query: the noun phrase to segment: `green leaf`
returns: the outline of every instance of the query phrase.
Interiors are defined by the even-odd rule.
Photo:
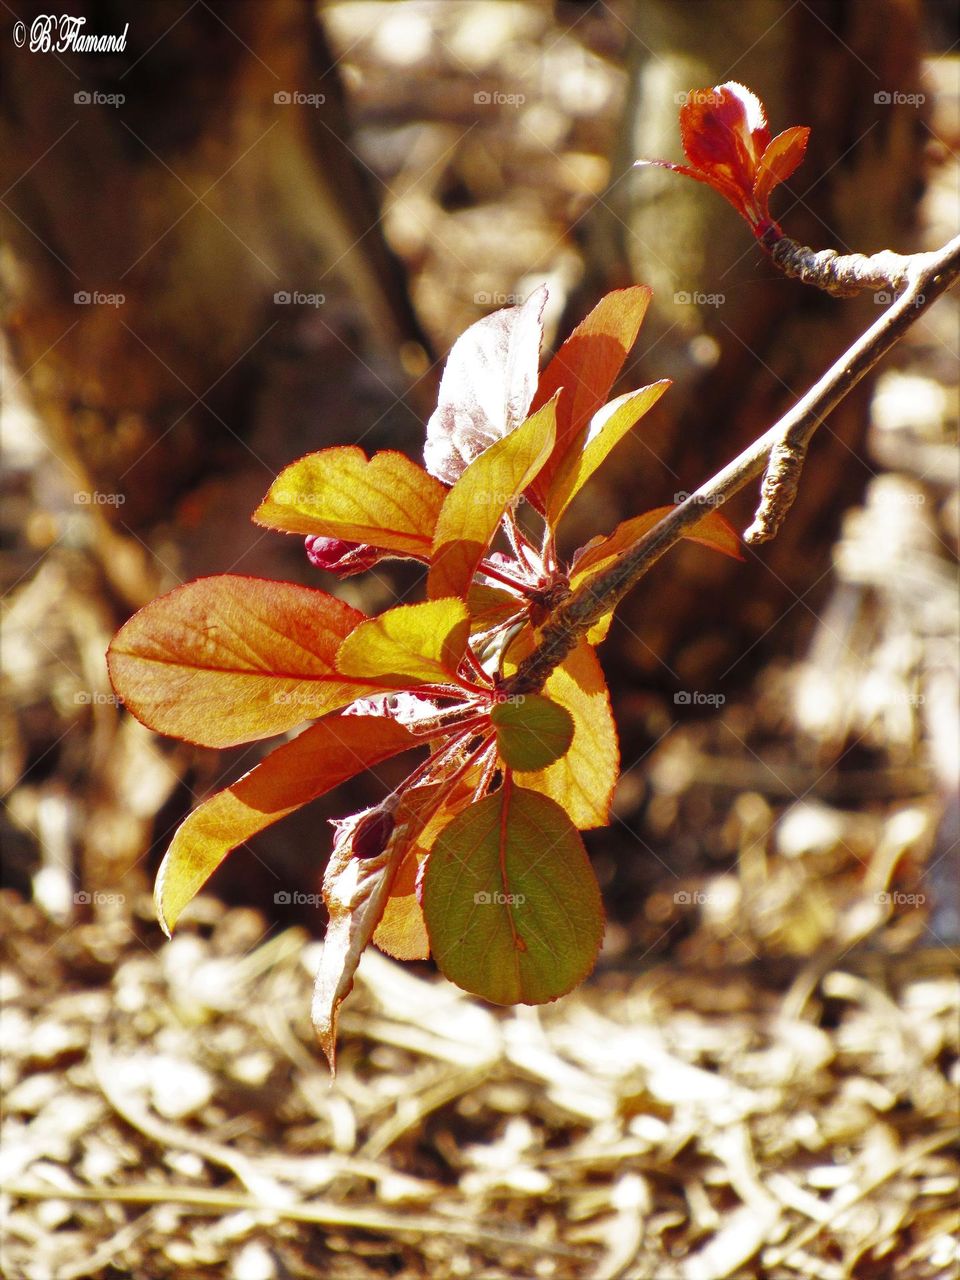
[[[179,827],[158,871],[155,894],[158,917],[166,933],[170,934],[183,910],[231,850],[270,825],[357,774],[402,751],[423,744],[396,722],[373,717],[333,714],[306,729],[299,737],[281,746],[231,786],[212,795],[195,809]]]
[[[205,746],[222,748],[275,735],[347,704],[370,690],[366,683],[345,680],[333,663],[342,640],[366,615],[325,592],[292,584],[235,575],[217,575],[187,583],[146,605],[121,628],[110,645],[106,659],[112,684],[132,714],[153,730]]]
[[[583,433],[583,444],[574,444],[560,464],[548,495],[546,516],[551,528],[555,529],[568,505],[613,449],[658,400],[672,383],[666,379],[618,398],[597,412]]]
[[[424,872],[422,903],[432,953],[444,975],[463,989],[496,1003],[544,1003],[567,993],[591,972],[601,943],[604,923],[599,889],[580,836],[562,808],[548,797],[516,786],[508,772],[502,788],[464,811],[439,833]]]
[[[543,696],[531,694],[519,697],[516,701],[506,701],[495,706],[491,713],[490,719],[497,731],[497,744],[500,756],[507,766],[519,771],[531,771],[543,769],[564,755],[569,749],[573,738],[574,724],[571,714],[558,704]]]
[[[428,580],[428,595],[432,598],[447,596],[466,596],[480,561],[488,549],[504,513],[530,483],[551,452],[554,444],[556,400],[552,399],[516,429],[480,454],[466,469],[448,493],[437,522]]]
[[[362,623],[348,635],[337,655],[336,664],[342,675],[363,678],[379,687],[403,689],[425,683],[450,683],[455,677],[469,637],[470,620],[464,601],[456,599],[438,599],[394,608]]]
[[[288,533],[329,536],[351,542],[366,543],[425,561],[430,551],[435,524],[446,494],[444,487],[412,460],[395,451],[378,452],[368,461],[362,449],[353,446],[331,448],[307,455],[284,469],[253,516],[255,523]]]

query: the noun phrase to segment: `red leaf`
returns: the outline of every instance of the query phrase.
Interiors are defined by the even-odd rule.
[[[810,132],[810,128],[797,126],[781,133],[773,139],[762,155],[754,187],[754,200],[761,209],[766,210],[772,190],[790,177],[803,160]]]
[[[528,491],[528,495],[541,510],[545,509],[551,484],[570,450],[578,444],[577,435],[585,431],[592,417],[605,402],[629,352],[634,344],[651,296],[651,290],[644,285],[609,292],[573,331],[557,352],[541,377],[533,403],[534,410],[541,407],[559,390],[556,442],[551,456]]]
[[[542,314],[547,298],[546,286],[539,286],[522,305],[497,311],[471,326],[457,340],[449,354],[440,385],[438,405],[427,425],[427,439],[424,454],[427,471],[447,484],[454,484],[468,465],[485,450],[526,421],[537,382],[542,334]]]
[[[230,851],[260,831],[357,774],[404,750],[423,744],[412,733],[389,720],[334,714],[305,730],[299,737],[281,746],[231,786],[211,796],[190,814],[176,833],[157,876],[155,896],[159,921],[169,935],[182,911]]]
[[[111,682],[132,713],[151,729],[204,746],[224,747],[272,736],[342,706],[369,690],[368,683],[348,680],[336,670],[334,659],[344,637],[366,618],[360,611],[324,592],[292,584],[234,575],[218,575],[187,583],[146,605],[114,637],[106,656]]]

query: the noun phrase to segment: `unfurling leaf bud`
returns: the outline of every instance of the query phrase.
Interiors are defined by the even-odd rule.
[[[310,535],[305,540],[305,549],[309,560],[316,567],[333,573],[340,577],[345,577],[367,571],[390,553],[368,544],[351,542],[336,538],[320,535]]]

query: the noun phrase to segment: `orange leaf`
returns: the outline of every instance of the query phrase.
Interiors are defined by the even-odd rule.
[[[645,285],[609,292],[576,328],[562,345],[541,376],[532,408],[538,409],[562,388],[557,409],[557,437],[553,452],[529,491],[530,498],[541,510],[545,510],[551,484],[578,435],[605,401],[635,340],[653,292]]]
[[[803,160],[810,132],[808,127],[795,126],[782,132],[773,139],[764,151],[758,166],[754,189],[754,199],[761,208],[766,209],[773,188],[788,179]]]
[[[366,543],[425,561],[429,553],[435,523],[445,496],[445,488],[412,460],[395,451],[378,452],[368,461],[362,449],[353,446],[331,448],[306,455],[283,470],[252,517],[256,523],[288,533],[329,536],[349,542]]]
[[[506,509],[530,483],[552,450],[555,436],[556,401],[552,399],[520,426],[480,454],[464,471],[447,495],[436,526],[428,582],[428,594],[433,598],[444,596],[466,596],[480,561],[487,550]]]
[[[666,379],[618,398],[597,411],[585,432],[583,446],[570,449],[560,464],[551,486],[547,502],[547,521],[554,530],[568,505],[613,449],[671,385],[670,379]]]
[[[298,738],[281,746],[231,786],[211,796],[189,815],[178,829],[158,873],[155,892],[158,916],[165,932],[170,933],[183,910],[230,851],[261,830],[357,774],[402,751],[423,744],[408,731],[393,721],[370,717],[334,714],[309,727]]]
[[[368,684],[345,680],[335,669],[334,658],[343,639],[366,615],[325,592],[291,584],[234,575],[218,575],[187,583],[146,605],[121,628],[108,649],[107,662],[113,687],[136,717],[153,730],[205,746],[225,747],[278,734],[346,704],[370,690]]]
[[[584,547],[574,562],[570,577],[570,587],[574,590],[605,569],[660,522],[674,507],[665,505],[624,521],[608,536],[595,538]],[[739,537],[730,522],[717,510],[710,510],[683,535],[685,539],[703,545],[739,560],[743,559]],[[599,644],[607,634],[613,615],[612,611],[598,621],[586,635],[591,645]]]

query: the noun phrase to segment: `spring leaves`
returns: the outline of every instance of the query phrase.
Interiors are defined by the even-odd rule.
[[[415,767],[377,808],[340,821],[322,885],[329,922],[312,1012],[322,1046],[333,1064],[338,1013],[363,950],[371,941],[399,959],[433,956],[448,978],[490,1001],[539,1003],[565,994],[593,968],[604,925],[600,896],[579,832],[606,823],[619,767],[618,743],[605,681],[594,650],[610,622],[603,618],[551,673],[541,693],[510,694],[510,676],[539,643],[540,628],[558,601],[589,583],[664,513],[650,513],[589,544],[568,568],[556,561],[556,529],[577,492],[668,387],[664,380],[606,403],[643,320],[651,292],[636,286],[604,297],[538,374],[546,290],[469,328],[451,350],[427,433],[424,468],[397,452],[336,447],[308,455],[284,469],[253,516],[260,525],[305,537],[311,562],[340,576],[365,571],[387,558],[414,558],[426,567],[426,601],[400,605],[372,618],[321,590],[224,574],[185,584],[141,610],[118,633],[107,655],[111,679],[132,713],[151,728],[204,746],[225,747],[284,733],[313,722],[230,786],[206,799],[178,829],[157,878],[157,913],[167,930],[232,848],[345,780],[402,752],[421,748]],[[728,526],[713,512],[693,531],[697,539],[729,552],[736,549]],[[521,499],[537,514],[524,524],[515,517]],[[511,554],[491,548],[503,528]]]

